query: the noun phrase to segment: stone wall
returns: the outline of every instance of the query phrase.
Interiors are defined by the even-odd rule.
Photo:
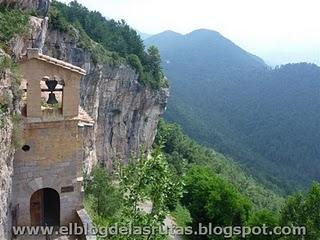
[[[60,221],[62,225],[76,220],[76,210],[80,209],[82,205],[82,165],[83,163],[82,138],[78,128],[78,121],[57,121],[59,122],[35,123],[26,123],[25,127],[24,136],[25,144],[31,148],[27,151],[20,149],[15,153],[13,188],[13,199],[12,204],[14,208],[18,207],[18,225],[30,225],[30,199],[33,193],[44,188],[50,188],[59,193],[61,214]],[[62,188],[72,186],[75,190],[71,192],[63,192]]]

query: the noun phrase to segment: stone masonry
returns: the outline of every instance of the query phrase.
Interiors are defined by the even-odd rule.
[[[21,64],[23,79],[26,83],[26,91],[23,141],[25,145],[21,149],[16,152],[14,162],[13,191],[13,197],[12,208],[14,213],[13,220],[15,225],[26,226],[32,225],[32,218],[39,217],[42,223],[45,210],[49,200],[38,199],[36,203],[31,200],[35,193],[47,189],[54,191],[58,195],[59,203],[58,216],[60,225],[65,225],[76,220],[76,211],[82,208],[83,145],[82,130],[84,126],[92,126],[93,123],[90,117],[79,107],[80,97],[80,79],[85,73],[85,71],[72,65],[41,54],[35,49],[29,49],[27,58],[23,60]],[[50,79],[57,78],[63,81],[63,96],[60,100],[61,104],[57,109],[53,109],[48,105],[43,106],[43,95],[40,83],[44,76]],[[39,213],[33,211],[33,207],[37,208],[36,204],[39,204]],[[52,205],[47,207],[53,209]]]

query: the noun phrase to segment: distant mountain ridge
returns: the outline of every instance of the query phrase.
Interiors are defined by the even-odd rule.
[[[138,30],[135,31],[140,35],[140,36],[142,40],[144,40],[152,36],[151,34],[145,33]]]
[[[205,29],[199,29],[184,35],[173,31],[165,31],[159,34],[150,37],[145,40],[145,43],[147,46],[155,44],[161,49],[161,54],[167,55],[166,51],[169,50],[168,47],[177,47],[180,49],[169,49],[178,51],[176,50],[182,49],[186,47],[192,47],[192,49],[200,51],[206,50],[211,54],[213,49],[216,54],[222,53],[226,55],[226,58],[232,55],[236,58],[235,54],[239,54],[238,57],[247,57],[247,61],[251,60],[253,65],[257,65],[266,66],[266,65],[262,59],[242,49],[228,39],[224,37],[218,32]],[[212,41],[208,41],[209,38]]]
[[[163,67],[171,83],[171,96],[166,114],[166,119],[181,124],[185,131],[196,140],[221,152],[232,157],[239,162],[253,174],[268,184],[279,186],[280,191],[287,192],[306,187],[314,180],[320,180],[320,151],[316,144],[320,141],[320,96],[317,92],[320,88],[320,68],[315,65],[303,63],[287,65],[274,69],[265,64],[262,59],[244,50],[217,32],[204,29],[200,29],[185,35],[169,31],[155,35],[145,40],[145,46],[155,45],[159,47],[163,61]]]

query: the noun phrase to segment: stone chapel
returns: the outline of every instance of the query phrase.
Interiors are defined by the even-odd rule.
[[[83,192],[83,143],[82,132],[84,127],[93,125],[93,120],[80,106],[80,78],[85,75],[86,71],[78,67],[60,60],[41,54],[38,49],[28,49],[26,57],[21,61],[23,99],[24,104],[22,108],[23,124],[23,146],[15,154],[14,163],[12,215],[14,226],[58,226],[67,225],[76,220],[76,211],[82,208]]]

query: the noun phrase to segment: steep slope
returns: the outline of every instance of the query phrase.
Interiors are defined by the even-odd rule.
[[[163,120],[160,121],[155,143],[158,144],[164,145],[163,150],[165,153],[168,161],[179,174],[183,173],[185,169],[189,169],[196,165],[208,167],[213,170],[213,172],[233,185],[239,190],[239,192],[249,198],[253,204],[254,210],[269,209],[273,211],[278,211],[283,203],[283,199],[272,190],[268,189],[250,175],[236,163],[231,159],[227,158],[221,154],[216,152],[212,149],[208,149],[200,145],[189,137],[184,134],[180,126],[176,124],[171,124],[167,123]]]
[[[313,180],[319,179],[320,170],[318,162],[320,154],[316,144],[320,141],[319,130],[319,102],[319,95],[315,92],[319,87],[319,68],[313,65],[303,64],[289,65],[273,70],[264,64],[261,59],[243,50],[216,32],[205,30],[198,30],[186,35],[182,35],[171,32],[166,32],[152,37],[146,40],[146,45],[155,45],[159,47],[164,61],[163,67],[171,83],[172,89],[166,119],[178,122],[191,137],[223,153],[231,156],[267,184],[280,186],[281,191],[288,191],[307,186]]]

